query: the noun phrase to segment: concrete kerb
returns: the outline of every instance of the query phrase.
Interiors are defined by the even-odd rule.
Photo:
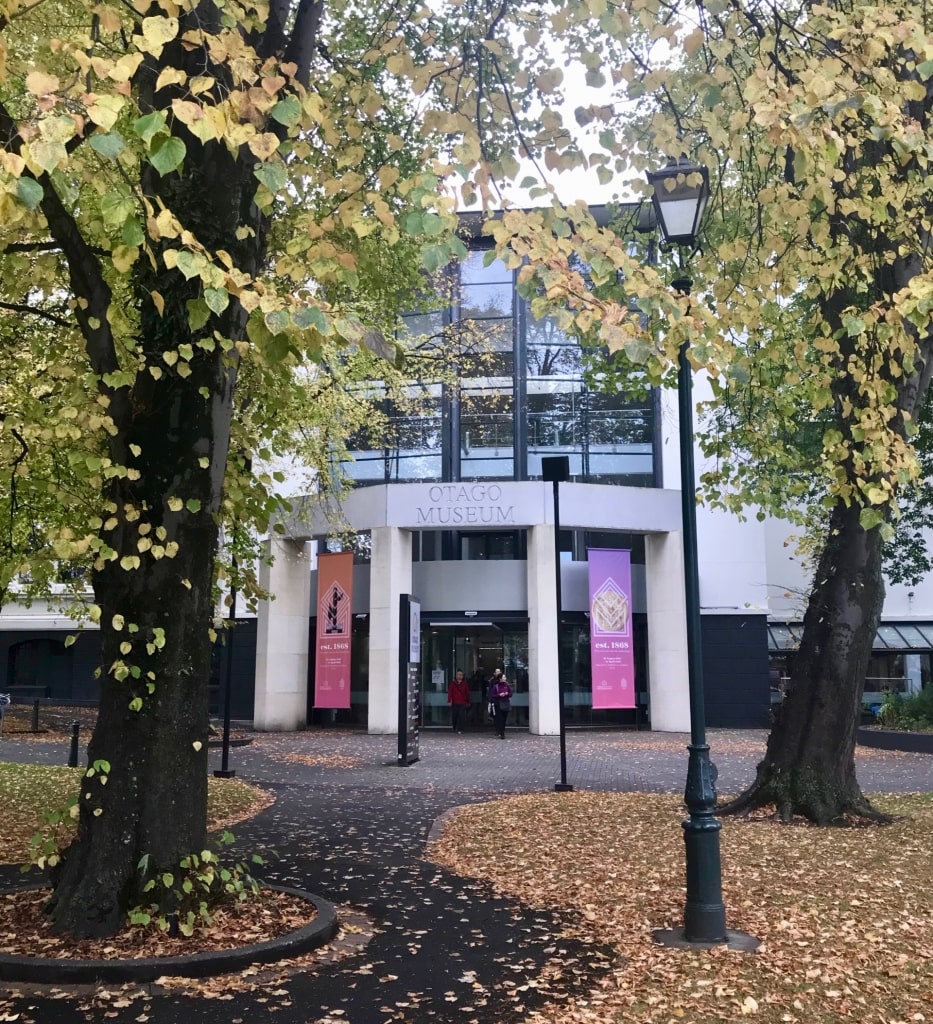
[[[314,920],[304,927],[269,940],[247,946],[182,956],[103,960],[73,960],[0,954],[0,981],[59,985],[102,982],[113,983],[147,983],[164,976],[194,978],[230,973],[255,963],[270,963],[307,953],[329,942],[335,936],[338,926],[336,907],[328,901],[302,890],[266,883],[269,888],[307,901],[315,906],[317,914]],[[25,891],[33,886],[3,891],[0,896],[14,891]]]

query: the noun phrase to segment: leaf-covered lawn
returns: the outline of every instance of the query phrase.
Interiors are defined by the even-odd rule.
[[[48,811],[62,810],[78,790],[83,769],[74,769],[60,766],[32,765],[0,762],[0,863],[22,863],[29,857],[29,841],[35,834],[48,828],[43,818]],[[208,806],[209,826],[212,830],[228,826],[253,815],[271,802],[271,798],[263,791],[240,780],[210,777],[208,781]]]
[[[746,1017],[763,1022],[833,1023],[852,1020],[892,1024],[933,1021],[933,796],[882,797],[876,802],[887,811],[911,817],[886,827],[821,830],[804,826],[780,826],[768,821],[725,821],[722,834],[723,884],[729,927],[753,933],[764,943],[756,954],[662,948],[651,941],[652,929],[681,925],[684,895],[683,808],[676,796],[580,793],[518,796],[461,809],[447,823],[442,839],[431,847],[431,858],[461,874],[488,879],[496,889],[535,907],[566,908],[569,933],[615,947],[619,958],[597,989],[569,1004],[562,1001],[528,1018],[528,1024],[622,1024],[685,1022],[716,1024]]]

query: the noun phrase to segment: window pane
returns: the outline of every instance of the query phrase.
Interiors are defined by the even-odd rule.
[[[514,347],[514,334],[512,319],[494,318],[490,319],[462,319],[457,326],[457,338],[460,349],[471,353],[473,358],[480,358],[484,353],[495,352],[512,352]]]
[[[503,283],[465,286],[461,293],[461,318],[473,317],[478,318],[511,317],[512,313],[513,290],[511,281]]]
[[[511,282],[513,277],[512,273],[500,259],[494,259],[488,267],[484,265],[488,253],[480,251],[469,253],[465,260],[461,263],[461,281],[464,285],[480,283],[505,282]]]
[[[554,375],[573,376],[578,377],[582,376],[582,351],[577,341],[559,329],[553,319],[549,318],[535,320],[529,316],[526,331],[527,361],[528,377],[542,377]]]
[[[464,388],[461,394],[461,476],[463,480],[476,479],[512,478],[514,462],[514,401],[512,391],[493,387]]]

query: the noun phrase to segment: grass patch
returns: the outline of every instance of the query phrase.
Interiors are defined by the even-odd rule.
[[[78,791],[84,768],[0,762],[0,863],[22,863],[28,859],[30,839],[45,828],[44,815],[48,812],[62,809]],[[239,779],[219,779],[212,776],[208,780],[208,822],[210,831],[227,827],[254,815],[272,802],[271,795]]]
[[[671,795],[577,793],[520,796],[463,808],[447,822],[442,839],[431,847],[431,858],[462,875],[485,879],[498,891],[535,907],[566,910],[567,932],[584,941],[613,949],[616,954],[592,991],[574,997],[567,967],[558,958],[538,983],[552,1000],[528,1019],[536,1024],[677,1024],[713,1024],[747,1018],[767,1024],[840,1024],[845,1021],[895,1022],[933,1021],[933,796],[878,797],[877,806],[901,818],[892,826],[843,829],[781,826],[769,821],[724,821],[722,833],[723,889],[729,927],[755,934],[764,944],[756,954],[662,948],[651,941],[651,930],[681,925],[685,893],[682,801]]]

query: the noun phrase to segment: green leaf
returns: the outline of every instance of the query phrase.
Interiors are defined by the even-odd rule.
[[[185,505],[189,512],[196,513],[200,511],[201,507],[201,500],[191,498],[186,501]]]
[[[228,307],[230,299],[229,294],[225,288],[205,288],[204,293],[204,299],[206,304],[210,310],[219,315]]]
[[[112,132],[107,134],[98,134],[92,135],[89,141],[91,148],[104,157],[115,161],[127,146],[120,133]]]
[[[139,222],[135,216],[127,219],[123,225],[121,235],[123,243],[127,246],[137,247],[142,245],[145,239],[145,235]]]
[[[166,125],[166,115],[164,111],[156,111],[138,118],[133,126],[134,133],[145,142],[150,143],[153,138],[158,134],[165,131]]]
[[[163,885],[167,888],[171,888],[174,882],[174,876],[169,872],[165,872],[162,876],[162,881]]]
[[[165,139],[157,138],[153,143],[150,155],[150,163],[163,176],[176,170],[181,166],[186,155],[186,147],[184,141],[176,137],[170,137]]]
[[[190,328],[194,331],[198,330],[206,324],[210,317],[210,311],[204,299],[198,298],[187,302],[188,319]]]
[[[201,253],[192,252],[187,250],[184,250],[178,253],[177,260],[177,266],[187,280],[200,276],[202,272],[207,266],[207,258]]]
[[[301,330],[306,330],[312,328],[316,329],[320,334],[328,334],[330,331],[330,326],[322,311],[317,307],[305,307],[295,312],[293,316],[294,324]]]
[[[860,524],[864,530],[870,530],[880,525],[884,519],[882,512],[875,508],[867,507],[861,510],[859,518]]]
[[[255,177],[272,192],[277,192],[284,188],[287,182],[287,171],[285,165],[279,160],[266,163],[259,163],[253,171]]]
[[[852,315],[847,315],[842,318],[843,325],[849,337],[856,337],[862,334],[866,328],[866,324],[863,318]]]
[[[290,127],[298,123],[301,116],[301,104],[297,97],[290,95],[281,100],[273,106],[269,113],[272,118],[279,123],[285,126]]]
[[[134,212],[135,207],[132,198],[115,191],[108,191],[101,197],[100,206],[104,224],[109,227],[117,227],[122,225]]]
[[[18,199],[29,209],[33,210],[37,208],[44,197],[44,191],[41,185],[31,177],[22,177],[17,180],[16,190]]]
[[[921,80],[926,80],[933,76],[933,60],[927,60],[917,65],[916,70]]]
[[[273,310],[266,314],[264,319],[267,326],[272,333],[277,334],[281,333],[287,329],[290,325],[291,319],[288,312],[284,310]]]
[[[413,235],[419,235],[423,233],[423,223],[422,221],[423,215],[421,211],[411,211],[404,215],[402,222],[402,226],[406,233]]]

